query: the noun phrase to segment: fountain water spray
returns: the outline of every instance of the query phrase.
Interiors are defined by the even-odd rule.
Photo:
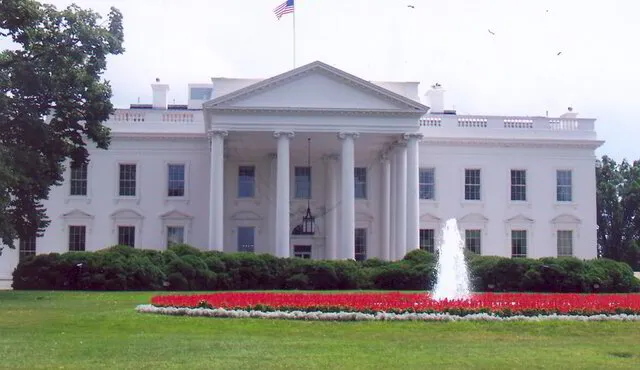
[[[468,268],[464,256],[465,245],[458,228],[456,219],[448,219],[444,227],[442,240],[438,247],[439,256],[438,257],[436,283],[432,293],[433,300],[462,300],[469,299],[471,295]]]

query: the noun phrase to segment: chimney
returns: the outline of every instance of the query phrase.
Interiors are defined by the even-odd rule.
[[[445,91],[439,83],[435,83],[432,87],[425,95],[427,97],[428,101],[427,105],[429,105],[430,109],[429,113],[444,113],[444,93]]]
[[[160,84],[160,79],[156,77],[156,83],[151,85],[152,89],[153,97],[153,105],[152,105],[154,109],[167,109],[168,102],[167,93],[169,90],[169,84]]]
[[[560,118],[566,118],[573,119],[577,118],[578,113],[577,112],[573,112],[573,108],[572,107],[568,107],[568,111],[560,116]]]

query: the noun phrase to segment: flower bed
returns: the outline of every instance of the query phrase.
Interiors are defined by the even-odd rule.
[[[166,295],[153,297],[150,305],[140,305],[137,311],[181,315],[196,315],[226,317],[249,317],[336,320],[373,320],[407,319],[416,320],[466,319],[507,318],[536,318],[545,317],[562,319],[566,317],[602,319],[608,317],[621,319],[640,320],[640,294],[544,294],[494,293],[474,294],[470,300],[450,301],[433,301],[428,294],[406,294],[397,292],[385,293],[341,293],[337,294],[301,293],[226,292],[201,295]]]

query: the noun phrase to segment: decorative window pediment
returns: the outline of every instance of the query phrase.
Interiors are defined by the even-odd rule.
[[[175,210],[173,210],[160,215],[161,220],[189,220],[193,219],[193,216],[186,213]]]
[[[61,217],[66,220],[93,220],[94,216],[90,214],[78,209],[75,209],[62,215]]]
[[[512,224],[533,224],[534,220],[521,214],[520,214],[505,220],[505,223]]]
[[[144,219],[144,216],[136,211],[131,209],[120,209],[111,214],[110,217],[115,220],[116,219],[131,219],[140,220]]]
[[[488,218],[483,215],[479,213],[470,213],[466,215],[459,219],[459,223],[464,223],[481,224],[485,224],[489,221]]]
[[[442,219],[430,213],[425,213],[420,216],[420,220],[421,222],[430,223],[441,223]]]
[[[551,220],[551,223],[555,225],[563,224],[567,224],[578,225],[582,223],[582,221],[577,217],[573,215],[565,213],[557,216]]]

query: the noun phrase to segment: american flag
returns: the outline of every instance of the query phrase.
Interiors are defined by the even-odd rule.
[[[283,15],[294,12],[294,0],[287,0],[274,9],[274,13],[275,13],[278,19],[280,19]]]

